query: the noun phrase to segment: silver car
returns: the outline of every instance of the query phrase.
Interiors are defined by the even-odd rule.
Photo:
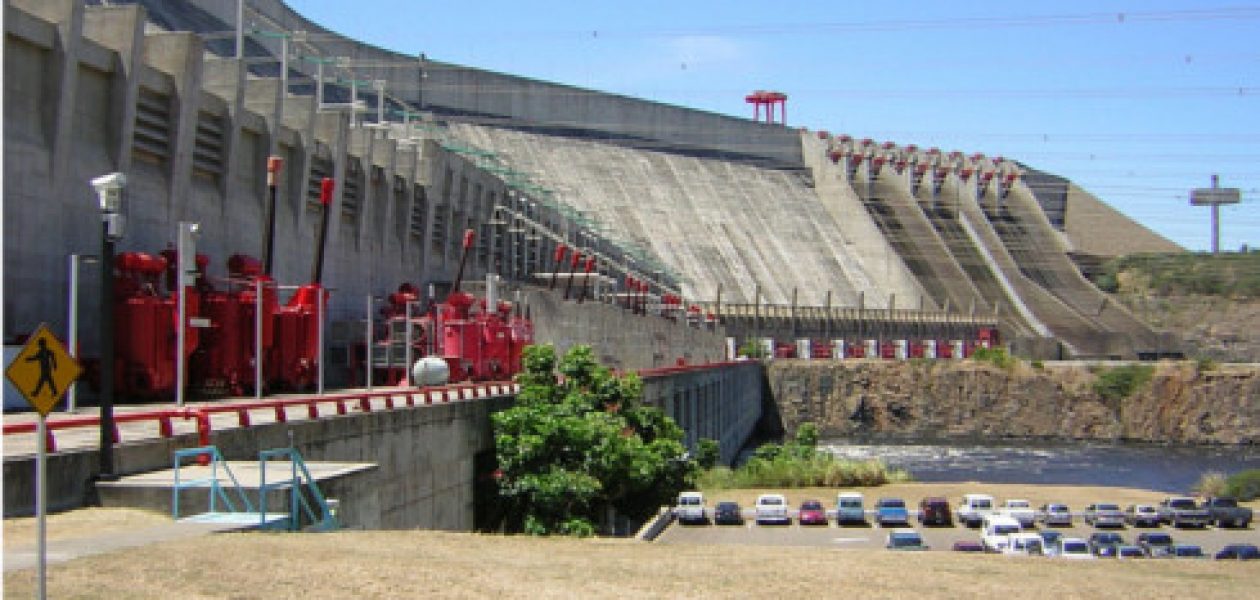
[[[1070,527],[1072,524],[1072,514],[1068,506],[1064,504],[1050,503],[1042,506],[1037,514],[1044,526],[1065,526]]]
[[[1082,517],[1086,523],[1095,527],[1110,527],[1125,528],[1125,514],[1118,505],[1109,503],[1095,503],[1087,506]]]

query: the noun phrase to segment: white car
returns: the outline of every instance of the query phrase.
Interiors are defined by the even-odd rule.
[[[790,524],[791,520],[788,510],[788,504],[786,498],[780,494],[763,494],[757,497],[755,505],[755,520],[757,524],[773,523]]]
[[[987,552],[1006,553],[1012,546],[1010,539],[1012,535],[1021,533],[1021,528],[1018,520],[1002,515],[992,514],[985,517],[983,521],[981,537],[983,546]]]
[[[693,523],[707,523],[708,519],[705,506],[705,500],[703,494],[699,492],[681,492],[678,498],[675,510],[675,514],[679,521],[684,524]]]
[[[1028,500],[1020,499],[1007,499],[998,512],[1003,515],[1010,517],[1018,521],[1022,528],[1032,528],[1035,524],[1037,514]]]
[[[1092,560],[1096,558],[1091,552],[1089,544],[1086,540],[1079,538],[1060,538],[1058,546],[1058,550],[1056,554],[1059,558],[1074,560]]]
[[[1003,553],[1008,555],[1031,556],[1042,556],[1046,554],[1042,538],[1039,534],[1029,532],[1027,533],[1015,533],[1008,536],[1008,544]]]
[[[1049,526],[1072,526],[1072,514],[1068,505],[1057,503],[1047,503],[1041,507],[1040,513],[1040,517],[1044,525]]]
[[[980,525],[985,517],[993,514],[995,502],[992,496],[981,494],[965,494],[956,512],[957,521],[969,527],[975,527]]]

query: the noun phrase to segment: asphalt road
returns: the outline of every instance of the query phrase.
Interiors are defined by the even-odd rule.
[[[734,544],[768,546],[794,546],[869,549],[883,549],[889,530],[872,525],[839,527],[832,521],[826,526],[801,526],[794,521],[791,525],[757,525],[749,518],[743,526],[727,525],[683,525],[673,522],[655,541],[664,544],[702,544],[711,545]],[[1138,534],[1147,531],[1162,531],[1170,534],[1175,543],[1199,545],[1210,556],[1229,543],[1248,543],[1260,545],[1260,531],[1253,526],[1247,529],[1175,529],[1171,527],[1108,529],[1102,530],[1118,532],[1127,543],[1134,543]],[[955,541],[964,540],[980,542],[980,530],[961,527],[924,527],[912,521],[911,526],[920,533],[932,551],[949,551]],[[1096,530],[1076,520],[1072,527],[1054,527],[1066,537],[1078,537],[1086,539]]]

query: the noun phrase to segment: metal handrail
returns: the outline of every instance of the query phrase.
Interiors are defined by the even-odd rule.
[[[209,483],[210,491],[208,507],[210,513],[216,513],[216,499],[221,498],[231,512],[237,512],[229,497],[223,490],[218,479],[218,468],[220,463],[245,507],[248,514],[254,512],[253,505],[245,494],[241,486],[217,447],[213,446],[203,446],[195,448],[176,450],[174,454],[174,484],[172,490],[172,514],[174,519],[179,520],[179,499],[181,490],[199,486],[204,483]],[[184,458],[210,456],[211,476],[207,479],[196,479],[181,483],[180,470]]]

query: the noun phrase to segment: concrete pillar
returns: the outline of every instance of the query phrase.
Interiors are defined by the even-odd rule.
[[[112,83],[110,113],[113,124],[110,128],[111,140],[110,153],[117,171],[126,172],[130,171],[132,138],[135,124],[135,108],[139,87],[139,73],[137,69],[143,64],[145,13],[144,9],[137,5],[112,7],[94,7],[85,13],[83,31],[85,36],[117,52],[117,61]]]

